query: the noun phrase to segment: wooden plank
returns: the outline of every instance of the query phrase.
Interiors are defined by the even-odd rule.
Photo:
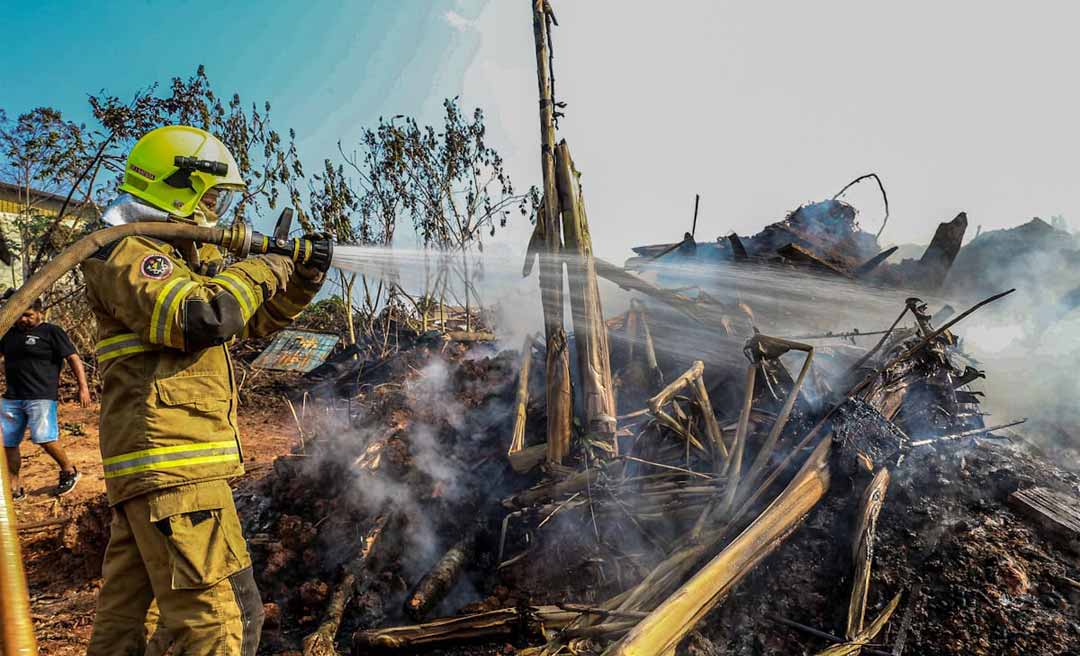
[[[1043,487],[1036,487],[1015,492],[1009,498],[1009,503],[1012,508],[1034,522],[1047,537],[1055,541],[1058,545],[1080,555],[1080,500],[1071,495],[1060,493]]]

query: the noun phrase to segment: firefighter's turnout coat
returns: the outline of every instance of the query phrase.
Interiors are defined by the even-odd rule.
[[[99,326],[97,358],[104,389],[101,401],[100,444],[109,503],[114,505],[148,492],[196,482],[227,478],[243,473],[242,454],[237,427],[237,393],[233,365],[226,345],[235,337],[264,336],[290,324],[317,293],[319,284],[294,273],[294,263],[286,257],[273,255],[250,258],[224,268],[206,256],[217,249],[202,247],[202,271],[209,265],[211,275],[197,274],[170,244],[134,235],[103,249],[82,264],[88,299]]]

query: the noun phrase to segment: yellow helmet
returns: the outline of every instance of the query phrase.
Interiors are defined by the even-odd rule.
[[[194,127],[178,125],[158,128],[144,135],[131,150],[127,161],[122,190],[175,217],[202,224],[213,224],[228,208],[236,192],[246,188],[235,159],[224,144],[216,137],[205,131]],[[212,188],[214,197],[214,207],[202,208],[198,204]]]

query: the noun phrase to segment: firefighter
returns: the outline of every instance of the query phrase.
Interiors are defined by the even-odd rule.
[[[243,473],[243,456],[237,428],[237,391],[228,346],[235,338],[265,336],[289,324],[315,296],[326,272],[300,266],[280,254],[253,257],[223,268],[221,255],[212,245],[172,244],[133,235],[104,248],[83,263],[87,296],[100,328],[97,355],[102,382],[100,441],[107,495],[114,512],[89,654],[95,656],[145,653],[147,609],[155,599],[162,629],[173,638],[177,652],[192,656],[208,654],[255,655],[263,619],[263,606],[252,572],[250,559],[227,479]],[[174,220],[213,226],[244,186],[235,160],[221,141],[204,131],[183,125],[154,129],[137,142],[129,155],[119,198],[104,212],[105,223]]]

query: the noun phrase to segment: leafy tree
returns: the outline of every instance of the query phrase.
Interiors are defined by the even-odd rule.
[[[20,240],[12,255],[18,257],[24,278],[33,272],[34,253],[48,249],[35,247],[40,245],[51,221],[41,206],[45,198],[34,190],[51,194],[65,192],[77,179],[81,161],[89,145],[85,127],[63,119],[60,111],[50,107],[38,107],[11,120],[0,109],[0,179],[14,186],[20,207],[13,224]]]
[[[343,168],[340,164],[335,168],[331,161],[326,159],[322,173],[313,174],[309,182],[309,198],[310,218],[304,213],[300,214],[302,226],[309,231],[320,231],[328,234],[340,243],[352,244],[371,243],[368,224],[364,222],[354,223],[354,213],[358,210],[359,202],[345,178]],[[352,299],[357,274],[337,270],[350,343],[356,343],[356,335]],[[373,315],[374,307],[367,315]]]
[[[215,92],[202,65],[189,78],[174,77],[163,92],[155,82],[126,102],[103,90],[89,97],[89,107],[98,124],[91,129],[62,121],[59,111],[42,108],[20,117],[13,128],[4,127],[2,154],[6,165],[17,170],[20,165],[28,172],[20,176],[36,189],[61,192],[67,190],[68,202],[78,190],[83,197],[82,205],[96,200],[99,206],[114,197],[121,181],[127,154],[139,137],[158,127],[175,124],[195,125],[216,135],[231,149],[249,190],[236,204],[232,216],[241,221],[251,213],[275,208],[282,193],[296,206],[301,202],[298,182],[305,174],[295,146],[295,133],[289,129],[286,140],[271,124],[269,103],[246,105],[237,94],[222,96]],[[48,247],[39,249],[25,267],[27,274],[36,270],[48,256],[67,245],[77,234],[59,229],[68,206],[66,201],[60,215],[48,222],[37,213],[33,230]],[[99,179],[102,168],[114,175]]]
[[[443,298],[449,290],[449,275],[452,270],[463,284],[467,317],[474,290],[469,254],[473,248],[482,251],[484,236],[494,236],[496,229],[506,225],[511,210],[516,206],[524,216],[527,212],[529,194],[517,195],[498,151],[487,143],[483,112],[476,108],[470,116],[463,113],[457,98],[445,100],[442,126],[420,125],[416,119],[402,116],[379,120],[377,128],[365,130],[360,141],[360,155],[345,156],[345,161],[356,174],[354,193],[360,202],[359,225],[370,234],[378,235],[374,243],[389,244],[393,239],[399,218],[410,221],[420,246],[444,254],[459,254],[460,269],[450,266],[446,257],[440,258],[434,283],[430,282],[424,296],[426,302],[433,287]]]
[[[154,128],[175,124],[191,125],[210,132],[222,140],[236,158],[241,174],[248,186],[248,191],[236,204],[233,216],[240,221],[252,210],[258,211],[264,206],[274,209],[283,191],[294,205],[300,205],[301,198],[297,181],[305,176],[295,145],[295,132],[289,129],[287,142],[271,125],[271,107],[269,101],[263,102],[261,111],[254,102],[248,107],[236,92],[226,99],[214,91],[204,67],[200,65],[192,76],[186,79],[174,76],[166,93],[158,94],[158,86],[154,84],[127,103],[103,91],[89,98],[91,109],[101,128],[97,136],[110,142],[103,158],[106,166],[117,174],[117,186],[121,178],[127,154],[137,139]],[[114,187],[103,190],[108,194],[114,191]]]

